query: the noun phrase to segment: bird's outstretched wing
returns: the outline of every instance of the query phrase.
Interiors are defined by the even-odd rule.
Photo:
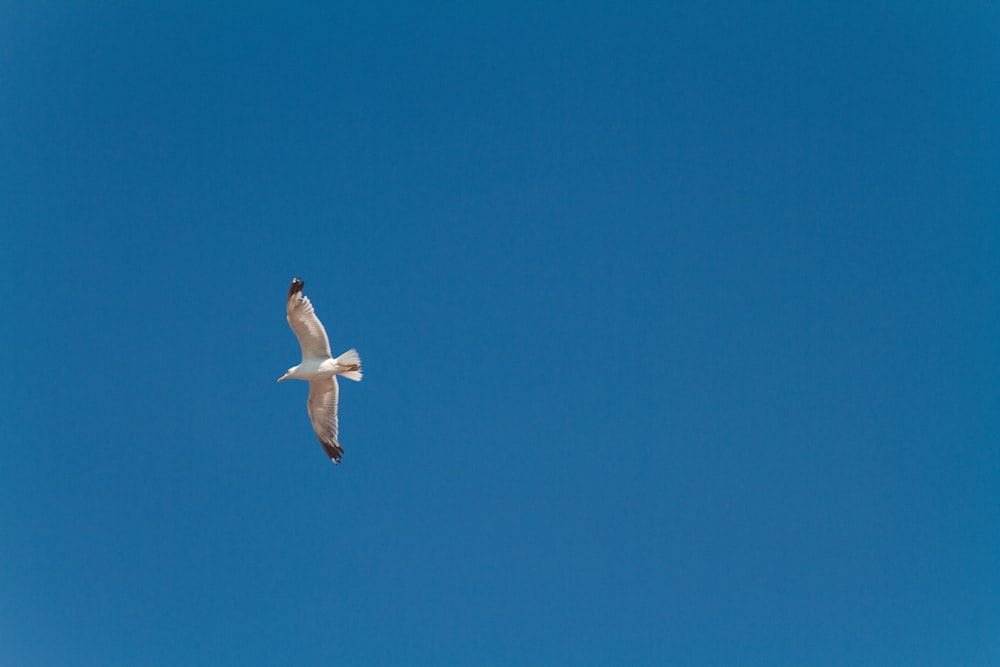
[[[338,428],[338,402],[339,388],[336,376],[309,381],[310,389],[307,405],[308,413],[314,429],[326,453],[335,464],[339,464],[344,451],[337,440]]]
[[[303,360],[310,359],[327,359],[331,357],[331,351],[328,337],[322,324],[316,315],[309,299],[301,293],[305,284],[299,277],[293,279],[289,289],[287,305],[287,319],[300,344]]]

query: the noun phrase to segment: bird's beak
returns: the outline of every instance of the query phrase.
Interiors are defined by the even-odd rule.
[[[279,378],[278,378],[277,382],[281,382],[287,379],[288,375],[287,373],[285,374]]]

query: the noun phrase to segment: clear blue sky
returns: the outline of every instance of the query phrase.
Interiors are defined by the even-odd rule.
[[[10,3],[0,6],[0,297],[3,301],[0,448],[0,663],[7,665],[1000,665],[1000,316],[1000,11],[995,3],[774,3],[750,5],[529,3],[498,6],[367,4],[365,9],[211,3]],[[300,353],[283,315],[289,280],[300,274],[337,351],[360,349],[366,379],[341,388],[342,466],[331,466],[308,424],[304,383],[274,383]]]

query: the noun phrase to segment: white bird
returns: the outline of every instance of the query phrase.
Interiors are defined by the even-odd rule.
[[[338,430],[338,399],[339,391],[337,374],[358,382],[362,379],[360,355],[352,348],[335,359],[331,358],[331,349],[325,329],[316,315],[309,299],[301,293],[305,283],[296,276],[289,287],[287,306],[287,319],[300,344],[303,362],[291,368],[277,380],[296,379],[308,381],[310,386],[307,408],[310,419],[321,444],[333,463],[339,464],[344,450],[337,440]]]

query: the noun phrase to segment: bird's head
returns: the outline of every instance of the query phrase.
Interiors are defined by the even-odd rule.
[[[288,369],[288,370],[285,374],[278,378],[277,382],[281,382],[293,376],[294,372],[298,367],[293,367]]]

